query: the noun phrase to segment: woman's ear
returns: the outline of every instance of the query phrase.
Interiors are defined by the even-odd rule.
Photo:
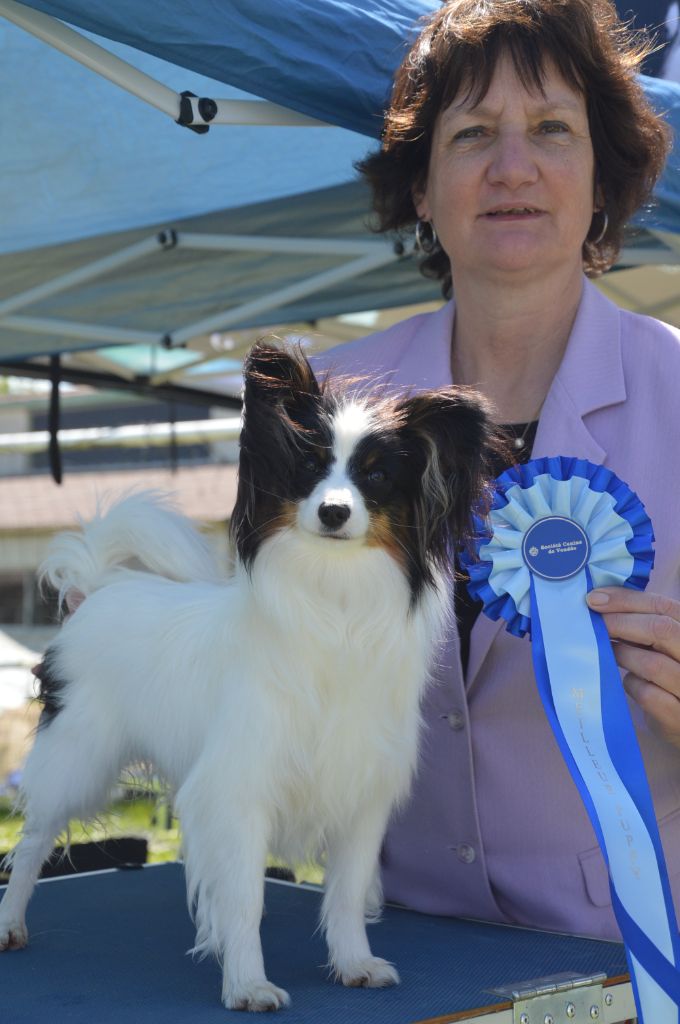
[[[411,191],[412,201],[419,220],[426,221],[430,221],[431,217],[426,197],[427,190],[420,187],[414,187]]]

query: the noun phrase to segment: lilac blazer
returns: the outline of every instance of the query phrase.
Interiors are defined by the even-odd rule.
[[[454,629],[424,702],[425,723],[419,768],[409,805],[391,823],[383,850],[383,881],[386,898],[425,912],[463,916],[603,937],[620,937],[611,906],[606,869],[594,832],[547,723],[535,686],[529,641],[516,639],[482,614],[473,628],[467,676],[464,680]],[[652,520],[656,538],[656,562],[649,589],[680,599],[680,332],[657,321],[619,309],[585,279],[582,298],[565,354],[542,409],[533,456],[571,455],[607,465],[639,494]],[[316,360],[317,369],[377,377],[399,389],[418,390],[451,384],[449,349],[455,306],[450,302],[435,313],[416,316],[382,332],[327,352]],[[651,735],[638,708],[630,702],[655,801],[678,913],[680,909],[680,751]]]

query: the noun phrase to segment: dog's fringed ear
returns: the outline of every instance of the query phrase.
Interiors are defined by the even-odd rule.
[[[278,346],[262,342],[253,347],[245,360],[243,424],[240,437],[239,474],[237,496],[231,519],[230,532],[241,559],[247,565],[251,565],[265,524],[273,522],[280,513],[281,502],[290,497],[289,491],[295,472],[295,461],[301,440],[313,425],[322,391],[300,346]]]
[[[286,408],[307,397],[318,397],[321,393],[321,389],[300,344],[281,346],[259,341],[253,347],[246,358],[244,366],[244,401],[247,407],[249,400],[263,401],[275,405],[282,403]]]
[[[406,442],[420,458],[423,469],[421,502],[417,511],[418,527],[428,554],[443,564],[448,564],[455,546],[469,543],[474,531],[473,514],[487,511],[492,497],[492,463],[505,449],[506,445],[490,419],[488,407],[483,398],[472,389],[453,386],[442,390],[423,393],[401,400],[399,406],[404,418],[403,432]]]

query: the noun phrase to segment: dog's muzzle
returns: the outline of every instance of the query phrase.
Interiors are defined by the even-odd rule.
[[[347,522],[351,514],[351,509],[349,505],[342,503],[332,503],[322,502],[319,506],[317,511],[318,517],[325,529],[331,531],[337,531]]]

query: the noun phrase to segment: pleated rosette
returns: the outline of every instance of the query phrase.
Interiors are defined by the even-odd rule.
[[[623,585],[642,590],[646,587],[654,562],[652,524],[636,494],[610,470],[584,460],[562,457],[535,459],[526,464],[512,467],[496,479],[495,496],[488,521],[477,519],[474,557],[466,553],[460,557],[470,576],[469,591],[473,597],[482,600],[485,614],[494,620],[505,618],[508,631],[519,637],[531,632],[530,568],[526,558],[525,536],[536,523],[547,518],[562,517],[577,524],[586,534],[589,548],[587,566],[593,587]],[[564,571],[573,570],[574,564],[566,551],[553,557],[568,562]]]
[[[624,586],[644,591],[654,564],[652,524],[638,496],[610,470],[581,459],[558,456],[512,467],[497,479],[494,501],[487,520],[478,520],[473,553],[461,556],[470,576],[469,589],[491,619],[505,618],[508,631],[518,637],[530,634],[537,687],[557,742],[587,810],[609,871],[612,905],[625,942],[639,1022],[646,1024],[680,1024],[680,942],[666,866],[647,779],[620,674],[602,615],[589,609],[585,595],[596,586]]]

